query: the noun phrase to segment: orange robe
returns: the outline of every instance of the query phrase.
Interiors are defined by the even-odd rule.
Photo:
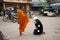
[[[18,16],[18,20],[19,28],[19,32],[24,32],[28,22],[29,22],[29,18],[28,18],[27,14],[23,13],[23,11],[19,9],[17,10]]]

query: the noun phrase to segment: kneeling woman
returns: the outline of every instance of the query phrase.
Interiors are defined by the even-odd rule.
[[[36,30],[35,28],[33,34],[36,35],[45,34],[45,32],[43,32],[43,26],[40,20],[36,17],[34,17],[34,24],[35,22]]]

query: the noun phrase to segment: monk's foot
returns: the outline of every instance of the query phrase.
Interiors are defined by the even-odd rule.
[[[22,36],[22,32],[20,32],[20,36]]]

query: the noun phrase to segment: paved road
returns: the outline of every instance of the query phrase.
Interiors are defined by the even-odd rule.
[[[19,34],[18,28],[18,24],[16,23],[8,22],[4,22],[2,21],[2,17],[0,17],[0,29],[3,33],[4,34],[6,39],[11,40],[60,40],[60,17],[48,17],[38,16],[42,23],[44,27],[45,34],[36,36],[34,34],[33,36],[33,31],[35,27],[33,22],[35,22],[31,19],[27,26],[26,31],[25,31],[23,36],[20,37]]]

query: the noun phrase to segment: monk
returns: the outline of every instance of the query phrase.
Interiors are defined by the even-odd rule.
[[[18,18],[19,30],[20,35],[22,35],[22,32],[24,32],[28,22],[29,22],[29,19],[26,13],[23,12],[23,8],[21,8],[17,10]]]

